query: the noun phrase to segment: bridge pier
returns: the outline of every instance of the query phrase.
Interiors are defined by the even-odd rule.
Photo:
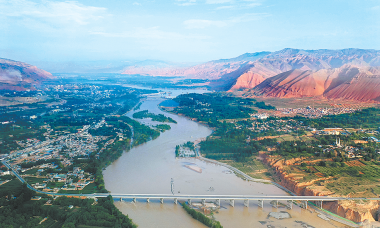
[[[217,199],[216,201],[216,205],[219,206],[220,206],[220,199]]]
[[[178,202],[177,198],[174,198],[174,204],[178,204]]]
[[[316,203],[315,201],[316,205],[322,209],[323,207],[323,201],[316,201]]]
[[[188,204],[191,205],[191,199],[188,199]]]
[[[244,206],[249,207],[249,200],[247,199],[245,200],[244,201]]]
[[[272,207],[277,208],[278,208],[278,200],[273,200],[272,202],[271,200]]]
[[[134,197],[132,202],[135,203],[136,203],[136,197],[135,199]]]
[[[149,203],[150,199],[148,197],[147,199],[147,203]]]
[[[293,204],[293,200],[288,200],[287,203],[288,203],[287,206],[288,209],[292,209]]]
[[[258,206],[262,208],[263,208],[263,200],[258,200]]]
[[[205,205],[205,199],[202,199],[202,202],[201,202],[204,207]]]
[[[161,198],[160,199],[160,203],[163,204],[163,200],[165,199]]]
[[[230,204],[233,208],[234,206],[234,200],[232,198],[230,201]]]
[[[304,209],[307,209],[308,205],[308,201],[307,200],[303,202]]]

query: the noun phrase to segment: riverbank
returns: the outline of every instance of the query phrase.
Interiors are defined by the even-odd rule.
[[[274,185],[260,182],[248,181],[233,174],[230,168],[220,164],[213,160],[202,160],[194,158],[186,158],[176,159],[174,155],[176,145],[181,145],[189,141],[198,141],[207,137],[212,133],[211,129],[193,121],[186,117],[162,112],[157,106],[161,99],[149,99],[141,105],[141,110],[148,110],[153,113],[166,115],[176,120],[178,124],[171,124],[172,129],[164,132],[156,139],[133,148],[129,152],[124,154],[104,171],[105,187],[115,193],[150,194],[154,193],[165,194],[172,194],[227,195],[268,195],[281,196],[288,194]],[[263,208],[257,207],[256,202],[251,202],[249,207],[245,207],[243,203],[238,201],[231,208],[229,200],[222,200],[220,209],[213,215],[225,228],[232,227],[263,227],[267,225],[293,227],[298,225],[297,221],[303,221],[309,225],[321,224],[325,227],[333,227],[330,223],[319,218],[317,214],[309,213],[304,217],[305,210],[297,206],[289,212],[293,217],[285,220],[273,221],[266,218],[269,213],[277,209],[272,206],[269,201],[265,202]],[[149,204],[144,201],[130,202],[124,201],[114,203],[124,214],[128,214],[136,223],[143,227],[149,227],[176,228],[180,223],[183,228],[204,228],[204,225],[193,219],[178,205],[166,201],[162,204],[152,200]],[[195,172],[184,165],[195,165],[202,169],[202,173]],[[141,123],[151,125],[156,123],[144,118]],[[173,179],[173,194],[171,190],[171,179]]]
[[[184,202],[181,205],[189,215],[190,215],[195,219],[201,222],[207,226],[207,227],[214,228],[223,228],[223,226],[221,226],[220,222],[213,220],[202,213],[197,211],[196,210],[191,208]]]
[[[318,216],[322,218],[327,218],[326,222],[327,221],[332,220],[346,225],[350,227],[360,227],[353,222],[361,223],[369,221],[375,221],[368,215],[368,211],[361,212],[364,216],[358,212],[350,210],[350,203],[347,207],[346,203],[343,207],[341,201],[337,206],[335,202],[324,202],[323,209],[319,208],[312,204],[315,210],[319,212]],[[294,194],[294,192],[299,192],[300,188],[292,188],[294,185],[283,184],[283,182],[277,183],[270,180],[259,179],[253,178],[236,168],[231,166],[224,163],[209,159],[199,156],[198,159],[202,160],[223,166],[231,170],[239,177],[245,180],[263,182],[268,184],[272,184],[278,187],[291,195],[316,196],[324,196],[321,194]],[[346,217],[346,215],[352,213],[352,211],[355,217],[352,218],[360,217],[360,218],[364,217],[364,219],[358,220],[351,219]],[[281,175],[276,176],[281,180],[287,180],[287,178]],[[367,205],[367,209],[369,208],[372,212],[371,208],[373,207],[378,208],[375,203],[372,207]],[[265,157],[261,159],[263,159],[267,165],[271,166],[271,164],[266,161]],[[275,174],[280,170],[276,170]],[[334,214],[330,213],[333,212]]]
[[[327,180],[325,177],[309,181],[302,181],[295,175],[288,172],[286,167],[296,163],[302,162],[303,158],[290,159],[286,160],[278,156],[273,156],[263,153],[260,156],[266,164],[273,168],[279,180],[280,185],[299,195],[308,196],[327,196],[331,195],[338,196],[333,192],[329,191],[322,186],[318,186],[318,181]],[[350,201],[328,202],[323,202],[323,208],[342,217],[358,223],[368,221],[372,222],[376,221],[377,214],[380,207],[378,201],[357,202],[357,201],[352,200]]]

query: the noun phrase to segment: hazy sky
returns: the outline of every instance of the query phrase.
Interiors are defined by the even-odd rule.
[[[56,1],[50,0],[0,0],[0,57],[28,62],[45,61],[67,61],[149,59],[158,59],[179,62],[199,62],[223,58],[231,58],[247,52],[274,51],[289,47],[305,49],[334,49],[351,48],[380,49],[380,0],[176,0],[158,1],[151,0],[133,1],[123,0],[117,1],[107,0]]]

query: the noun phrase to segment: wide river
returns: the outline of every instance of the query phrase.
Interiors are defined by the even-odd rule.
[[[210,129],[187,118],[163,112],[158,108],[158,104],[164,100],[160,98],[149,98],[141,105],[140,110],[148,110],[153,113],[166,115],[176,120],[178,124],[171,124],[171,130],[164,132],[156,139],[133,148],[128,152],[124,153],[121,157],[105,169],[103,173],[106,189],[114,193],[134,193],[171,194],[171,178],[174,182],[174,194],[247,195],[288,195],[284,191],[273,185],[247,181],[243,180],[232,173],[225,167],[205,162],[195,158],[175,158],[175,146],[206,137],[212,133]],[[235,201],[235,207],[231,207],[227,201],[222,201],[220,210],[213,215],[225,228],[246,227],[303,227],[307,224],[316,227],[343,227],[343,225],[319,218],[317,214],[294,205],[291,211],[284,207],[276,208],[272,207],[269,202],[264,202],[264,208],[259,208],[256,201],[250,201],[250,206],[245,208],[242,201]],[[164,201],[164,205],[151,200],[151,202],[139,201],[135,203],[130,201],[126,202],[114,201],[119,210],[130,217],[140,227],[160,227],[164,228],[179,227],[207,227],[189,216],[180,205],[176,205],[170,200]],[[269,212],[287,211],[292,218],[278,220],[272,217],[268,218]],[[189,169],[184,165],[193,165],[202,169],[201,173]],[[148,119],[138,120],[145,124],[151,125],[159,124]],[[129,112],[127,116],[132,116],[133,112]]]

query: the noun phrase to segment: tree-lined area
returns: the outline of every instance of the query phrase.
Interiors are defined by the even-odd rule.
[[[184,202],[183,201],[182,206],[188,214],[189,214],[195,219],[199,221],[208,227],[213,228],[222,228],[222,227],[219,221],[216,221],[208,217],[202,213],[191,208]]]
[[[20,173],[29,175],[25,179],[31,184],[42,183],[48,175],[65,174],[72,172],[74,167],[79,167],[84,176],[72,178],[74,183],[85,180],[90,182],[84,189],[70,190],[58,190],[67,193],[81,193],[108,192],[104,187],[102,169],[118,158],[132,147],[157,138],[161,132],[123,115],[140,102],[141,96],[145,93],[157,93],[157,91],[148,91],[126,88],[118,85],[82,84],[77,82],[73,84],[56,82],[52,82],[42,90],[38,91],[38,96],[46,96],[50,99],[30,104],[16,105],[8,107],[0,107],[1,117],[0,132],[0,153],[19,153],[23,155],[23,161],[20,165],[24,172]],[[30,200],[31,195],[37,194],[22,186],[19,181],[12,176],[1,176],[0,181],[4,182],[0,187],[0,227],[136,227],[128,217],[124,215],[114,207],[112,198],[100,199],[96,201],[84,199],[60,198],[54,200],[50,197],[43,195],[41,200]],[[60,188],[66,183],[48,181],[46,185],[47,189]],[[17,162],[18,157],[12,156],[8,162]],[[23,148],[30,148],[30,152],[24,153]],[[162,125],[160,129],[167,129],[167,125]],[[39,159],[33,159],[36,154]],[[46,164],[44,168],[39,167]]]
[[[212,135],[200,143],[201,152],[207,158],[219,160],[228,160],[243,161],[247,158],[257,153],[262,149],[264,145],[270,144],[274,144],[276,140],[270,140],[252,141],[248,140],[261,136],[269,135],[275,135],[280,133],[270,129],[265,132],[255,132],[248,129],[253,123],[249,118],[258,111],[252,108],[257,103],[256,100],[249,98],[243,98],[231,96],[223,93],[215,93],[195,94],[183,94],[174,99],[180,105],[173,112],[190,117],[206,123],[215,129]],[[262,102],[258,105],[265,106],[265,103]]]
[[[141,119],[144,118],[150,118],[153,120],[151,121],[163,122],[174,123],[178,123],[175,120],[170,117],[169,117],[164,116],[166,115],[160,114],[149,113],[148,110],[144,110],[142,111],[136,112],[133,114],[133,118]]]
[[[294,117],[295,120],[303,121],[305,125],[315,128],[319,129],[335,127],[344,128],[367,128],[365,129],[371,128],[375,129],[379,128],[380,116],[380,108],[367,108],[365,109],[356,111],[356,112],[337,115],[331,115],[313,119],[302,117]],[[283,118],[286,119],[288,118]]]
[[[245,159],[253,155],[257,155],[259,151],[264,149],[266,145],[267,146],[271,146],[277,144],[276,140],[272,139],[265,139],[256,141],[254,140],[247,140],[251,137],[254,138],[258,136],[254,133],[246,129],[236,129],[232,123],[225,123],[220,124],[216,131],[212,134],[214,135],[210,137],[200,143],[201,151],[207,158],[219,160],[234,160],[240,162],[245,161]]]
[[[133,141],[133,145],[131,146],[136,146],[146,142],[150,140],[156,139],[160,134],[161,133],[157,130],[150,128],[150,127],[140,123],[139,122],[127,117],[123,116],[124,117],[120,117],[133,127],[134,132]]]
[[[219,120],[230,119],[245,118],[249,118],[251,113],[255,113],[256,111],[249,107],[254,104],[255,100],[253,99],[247,99],[230,96],[223,94],[216,93],[206,94],[208,93],[202,94],[191,93],[189,94],[183,94],[178,96],[173,100],[180,104],[174,111],[175,113],[179,113],[189,117],[194,118],[200,121],[208,123],[210,126],[215,127],[218,125]]]
[[[154,127],[161,132],[165,132],[166,130],[170,130],[171,129],[170,125],[166,124],[159,124],[155,126]]]
[[[95,201],[92,199],[87,199],[60,197],[54,200],[51,196],[37,194],[31,190],[24,184],[22,184],[16,179],[1,186],[0,187],[0,223],[2,228],[9,228],[26,227],[30,228],[37,227],[51,227],[74,228],[80,225],[85,225],[89,227],[111,227],[132,228],[137,227],[128,216],[124,215],[114,206],[112,197],[100,198]],[[31,200],[33,196],[42,197],[38,200]]]
[[[359,191],[361,196],[376,197],[380,194],[378,182],[380,175],[380,144],[378,140],[380,136],[380,108],[369,108],[349,113],[334,115],[330,115],[318,118],[308,118],[299,116],[291,117],[285,117],[265,116],[261,119],[256,115],[247,115],[252,107],[259,108],[265,110],[274,108],[250,99],[244,101],[244,98],[230,98],[217,93],[215,94],[188,94],[179,96],[175,99],[180,105],[173,112],[204,122],[214,130],[211,136],[200,143],[200,151],[205,157],[223,161],[229,164],[247,172],[252,176],[264,178],[275,172],[264,167],[260,159],[257,159],[260,151],[279,162],[283,161],[283,172],[294,174],[298,182],[309,182],[333,194],[355,196]],[[222,105],[219,110],[213,107]],[[325,181],[320,178],[327,178]],[[299,163],[296,159],[300,159]]]

